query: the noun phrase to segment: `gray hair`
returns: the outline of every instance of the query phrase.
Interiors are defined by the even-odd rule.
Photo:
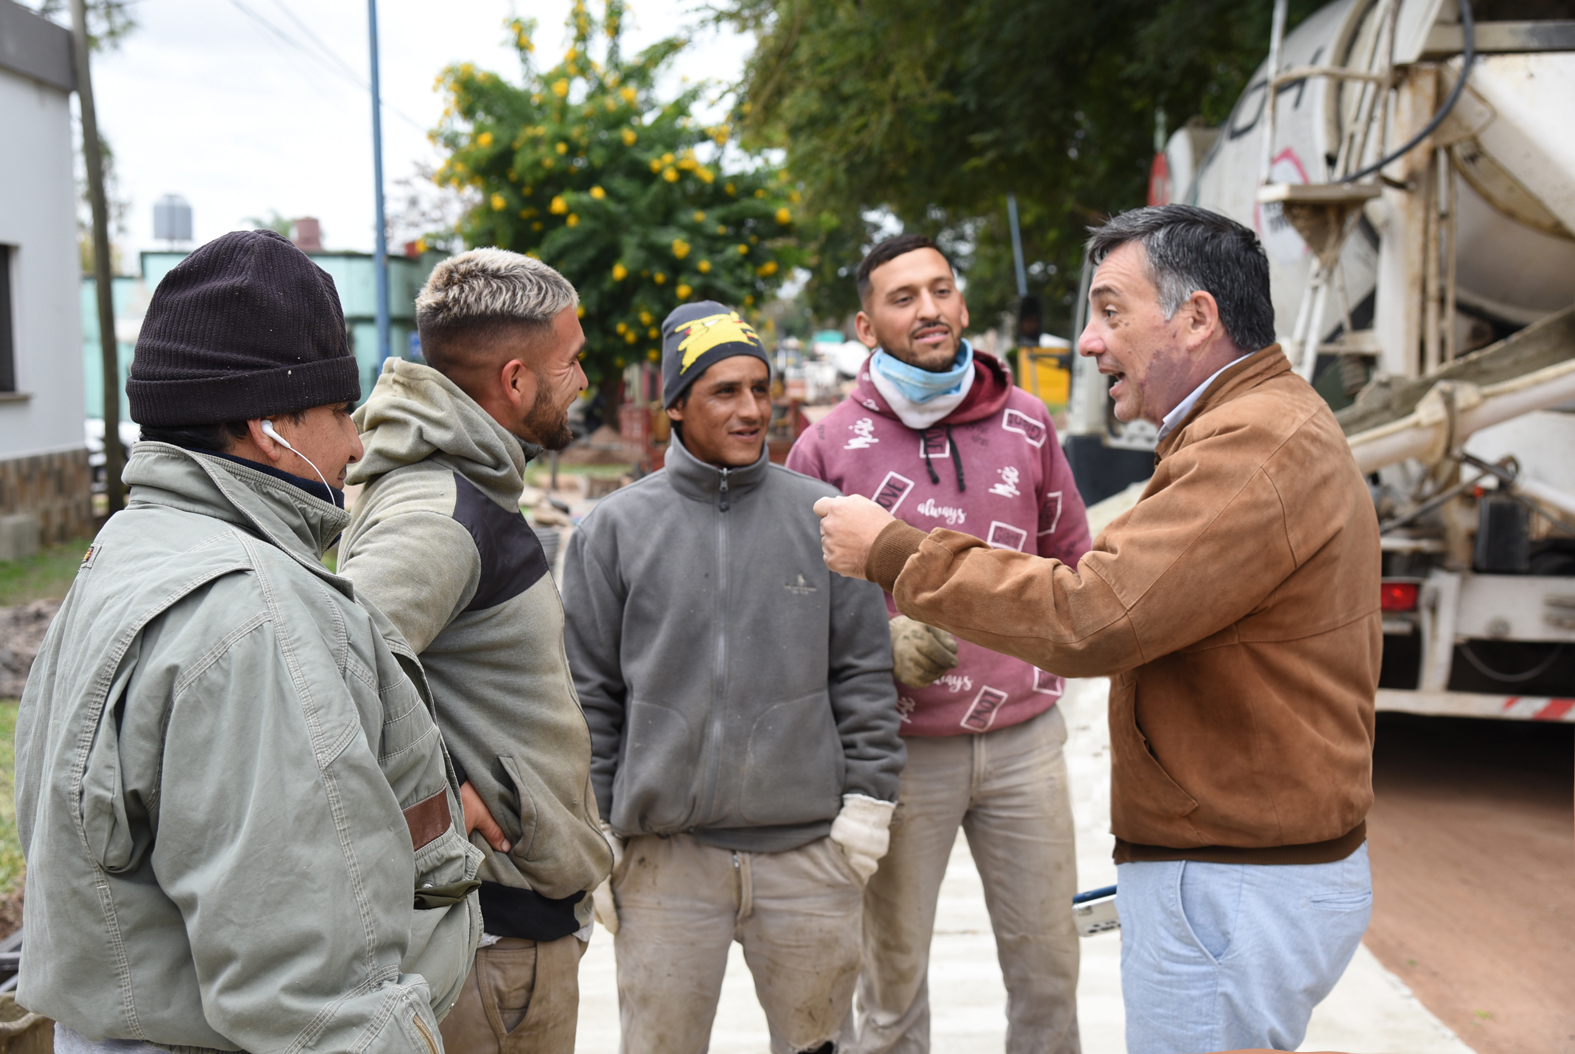
[[[430,365],[446,373],[465,364],[479,345],[488,345],[501,330],[524,328],[532,330],[549,328],[557,314],[580,303],[576,289],[559,272],[536,258],[497,248],[476,248],[444,260],[435,267],[416,299],[416,321],[425,358]]]
[[[1197,291],[1206,291],[1216,300],[1223,329],[1239,349],[1250,353],[1274,343],[1274,317],[1267,257],[1257,236],[1243,225],[1217,213],[1185,204],[1138,208],[1119,214],[1097,228],[1089,228],[1088,257],[1096,266],[1123,244],[1136,241],[1145,249],[1148,277],[1157,290],[1160,308],[1168,320]]]

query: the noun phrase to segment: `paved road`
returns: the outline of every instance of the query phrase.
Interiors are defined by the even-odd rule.
[[[1575,1053],[1575,801],[1575,730],[1564,724],[1393,715],[1380,715],[1375,764],[1376,803],[1369,820],[1377,909],[1366,943],[1434,1011],[1481,1054]]]
[[[958,840],[942,891],[930,976],[933,999],[932,1048],[939,1054],[999,1054],[1004,1044],[1004,995],[979,880],[962,838]],[[1363,1054],[1468,1054],[1469,1049],[1364,948],[1314,1019],[1303,1050],[1335,1050]],[[1112,883],[1116,872],[1110,858],[1107,728],[1104,715],[1105,681],[1073,682],[1063,704],[1070,731],[1068,753],[1078,830],[1080,886],[1087,889]],[[1109,935],[1084,940],[1079,1009],[1084,1054],[1124,1054],[1124,1014],[1119,985],[1119,938]],[[582,963],[579,1051],[585,1054],[613,1054],[618,1046],[616,987],[611,939],[598,931]],[[710,1049],[717,1054],[766,1054],[766,1030],[740,950],[734,946]]]

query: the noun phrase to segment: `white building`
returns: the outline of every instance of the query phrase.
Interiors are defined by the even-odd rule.
[[[83,426],[83,380],[72,124],[69,100],[75,81],[70,32],[9,0],[0,0],[0,517],[10,537],[27,525],[17,515],[33,516],[42,542],[62,541],[89,533],[91,522],[90,478]]]

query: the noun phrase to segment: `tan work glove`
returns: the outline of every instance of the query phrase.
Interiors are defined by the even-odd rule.
[[[602,832],[607,840],[613,856],[612,872],[592,891],[594,918],[611,934],[616,935],[619,927],[613,892],[611,886],[612,874],[617,873],[623,860],[626,841],[614,833],[609,823],[603,819],[600,824]]]
[[[950,633],[899,614],[890,619],[889,626],[892,643],[894,675],[897,682],[914,687],[927,687],[948,670],[958,666],[958,644]]]
[[[881,801],[865,795],[849,793],[843,796],[843,806],[834,820],[828,836],[844,855],[851,867],[865,884],[876,871],[880,860],[889,849],[889,828],[896,802]]]

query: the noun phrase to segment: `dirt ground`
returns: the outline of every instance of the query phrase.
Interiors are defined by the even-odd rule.
[[[1575,1053],[1575,725],[1380,714],[1375,759],[1376,802],[1368,821],[1376,907],[1366,943],[1380,961],[1410,986],[1421,1002],[1480,1054]]]

